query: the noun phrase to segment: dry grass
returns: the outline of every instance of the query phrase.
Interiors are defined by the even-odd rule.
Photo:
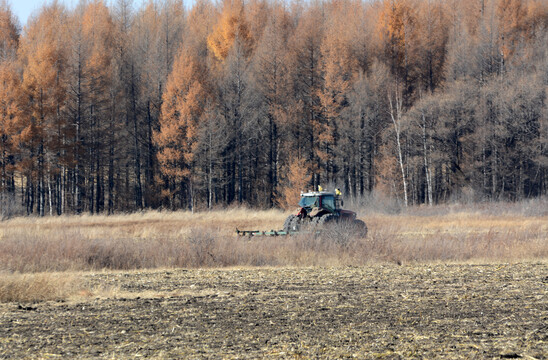
[[[120,269],[124,270],[148,268],[258,266],[318,266],[360,265],[373,262],[500,261],[522,261],[548,258],[548,215],[526,215],[520,210],[513,213],[501,210],[499,215],[487,211],[474,209],[451,211],[444,207],[439,212],[443,215],[435,215],[436,209],[419,209],[407,214],[390,215],[357,211],[370,228],[367,239],[350,238],[343,229],[316,236],[268,237],[248,238],[235,236],[234,229],[280,229],[287,214],[277,210],[263,211],[236,209],[198,213],[180,212],[151,212],[127,215],[108,216],[73,216],[49,218],[21,218],[0,222],[0,270],[25,273],[32,272],[73,271],[107,269]]]
[[[36,302],[52,300],[63,300],[73,295],[75,295],[80,291],[78,277],[72,274],[60,273],[13,274],[8,274],[4,273],[0,275],[0,302]]]
[[[91,215],[51,217],[40,218],[36,217],[23,217],[5,221],[0,223],[0,240],[19,231],[28,233],[39,232],[45,237],[56,236],[59,230],[75,232],[89,238],[121,238],[126,237],[137,238],[166,237],[183,236],[189,233],[192,228],[207,228],[211,230],[220,230],[226,235],[232,235],[236,227],[245,228],[259,226],[263,228],[269,228],[278,229],[285,219],[286,214],[277,210],[258,211],[241,208],[206,212],[193,213],[184,211],[172,212],[151,211],[139,213],[107,216],[99,215],[89,216]]]

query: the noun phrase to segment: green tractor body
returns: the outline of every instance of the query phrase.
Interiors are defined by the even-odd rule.
[[[364,222],[356,218],[356,212],[341,209],[343,202],[339,192],[315,191],[313,192],[301,193],[301,198],[299,202],[299,207],[296,212],[288,217],[284,224],[284,231],[290,232],[291,231],[296,232],[304,227],[313,228],[327,228],[337,224],[343,224],[364,236],[367,232],[367,228]]]

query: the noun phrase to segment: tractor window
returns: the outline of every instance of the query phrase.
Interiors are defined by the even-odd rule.
[[[335,210],[335,200],[333,196],[323,196],[322,199],[322,207],[327,209],[334,210]]]
[[[302,197],[299,203],[299,206],[303,208],[317,207],[319,206],[318,201],[318,197]]]

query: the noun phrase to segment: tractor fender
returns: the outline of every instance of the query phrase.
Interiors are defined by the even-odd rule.
[[[293,213],[295,216],[302,217],[305,215],[306,211],[305,212],[304,208],[299,208]]]
[[[355,219],[356,221],[356,214],[354,211],[344,210],[340,210],[340,216],[341,220],[346,221],[353,222]]]

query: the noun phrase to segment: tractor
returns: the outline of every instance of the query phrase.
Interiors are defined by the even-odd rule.
[[[285,221],[283,229],[286,232],[298,232],[302,228],[323,229],[327,229],[336,224],[344,225],[359,235],[365,237],[367,233],[367,226],[363,221],[356,218],[356,212],[341,209],[343,202],[340,191],[336,188],[335,192],[330,192],[321,190],[301,193],[301,198],[299,202],[299,207],[296,212],[288,217]]]

